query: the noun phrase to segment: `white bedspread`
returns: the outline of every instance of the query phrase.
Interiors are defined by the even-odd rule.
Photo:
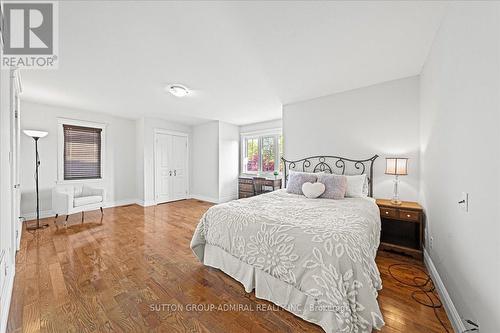
[[[232,272],[246,270],[246,275],[253,274],[247,281],[255,280],[255,274],[266,277],[267,288],[272,289],[268,293],[249,282],[240,281],[251,290],[255,287],[257,296],[275,302],[304,319],[318,324],[327,332],[371,332],[373,328],[380,329],[384,324],[377,300],[377,290],[381,289],[381,279],[375,261],[380,235],[380,224],[379,209],[371,198],[347,198],[343,200],[308,199],[303,196],[288,194],[284,189],[247,199],[233,201],[211,207],[203,216],[193,236],[191,247],[198,258],[206,264],[220,268],[230,275],[238,279]],[[217,253],[217,257],[205,258],[206,246],[212,249],[210,253]],[[302,304],[288,304],[300,298]],[[276,288],[269,288],[269,283],[274,283]],[[275,295],[280,292],[288,295]]]

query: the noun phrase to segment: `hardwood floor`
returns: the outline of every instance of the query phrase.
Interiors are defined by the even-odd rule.
[[[68,229],[61,226],[64,217],[60,217],[61,227],[57,231],[52,219],[46,219],[51,227],[33,234],[23,230],[21,249],[17,257],[16,275],[7,332],[323,332],[320,328],[266,302],[255,298],[254,294],[247,294],[239,283],[218,270],[203,266],[194,256],[189,247],[191,237],[198,220],[210,205],[194,199],[145,208],[136,205],[105,209],[101,225],[99,211],[86,213],[86,222],[80,225],[80,215],[70,216]],[[381,252],[377,258],[384,286],[379,295],[379,302],[387,325],[381,331],[386,333],[395,332],[444,332],[431,310],[411,300],[412,289],[401,285],[388,274],[388,266],[394,263],[412,263],[424,267],[419,262],[396,255]],[[242,304],[245,308],[271,307],[271,311],[260,312],[242,311],[206,311],[186,307],[198,304]],[[411,282],[416,270],[398,270],[398,278]],[[439,309],[438,314],[449,324],[443,309]]]

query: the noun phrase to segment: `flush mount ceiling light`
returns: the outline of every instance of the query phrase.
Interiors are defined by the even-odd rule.
[[[187,96],[190,92],[188,88],[182,85],[178,84],[171,84],[166,87],[166,90],[173,95],[177,97],[183,97]]]

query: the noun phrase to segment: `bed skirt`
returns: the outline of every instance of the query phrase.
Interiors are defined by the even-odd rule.
[[[332,309],[323,309],[317,305],[314,297],[308,295],[294,287],[258,269],[253,266],[243,262],[220,248],[209,244],[204,244],[204,251],[198,248],[194,252],[205,265],[219,269],[239,282],[243,285],[246,292],[250,293],[253,289],[257,298],[269,301],[281,307],[299,317],[307,321],[318,325],[326,332],[338,332],[337,319],[342,313],[332,311]],[[196,253],[201,250],[202,253]],[[334,309],[337,311],[342,309]]]

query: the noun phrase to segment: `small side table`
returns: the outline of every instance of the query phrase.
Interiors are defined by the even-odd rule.
[[[380,250],[389,250],[406,254],[415,258],[422,259],[423,251],[423,209],[421,205],[416,202],[403,202],[399,205],[392,204],[390,200],[384,199],[377,199],[376,202],[379,207],[382,225]]]

